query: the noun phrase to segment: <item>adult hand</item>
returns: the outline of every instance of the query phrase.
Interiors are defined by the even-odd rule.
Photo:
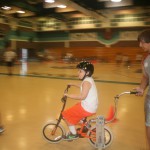
[[[144,92],[145,91],[141,88],[139,87],[135,87],[137,88],[132,89],[138,92],[138,93],[134,95],[138,96],[143,96]]]

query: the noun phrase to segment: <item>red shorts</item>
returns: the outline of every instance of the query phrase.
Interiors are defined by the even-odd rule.
[[[91,113],[86,111],[82,108],[81,103],[77,103],[77,104],[70,108],[62,112],[63,118],[69,123],[73,125],[77,124],[80,120],[86,117],[94,115],[96,113]]]

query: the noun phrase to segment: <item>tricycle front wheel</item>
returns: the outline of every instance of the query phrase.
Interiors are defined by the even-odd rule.
[[[47,124],[43,127],[43,134],[44,138],[50,142],[51,143],[57,143],[61,141],[62,139],[63,141],[63,136],[65,135],[65,131],[62,125],[60,123],[57,127],[57,123],[53,122],[51,122]]]

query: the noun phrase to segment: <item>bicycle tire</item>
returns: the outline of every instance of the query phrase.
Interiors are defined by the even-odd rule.
[[[62,125],[60,123],[56,129],[56,126],[57,122],[50,122],[46,124],[43,128],[43,135],[45,139],[51,143],[59,143],[62,139],[63,141],[63,136],[65,135],[65,131]]]
[[[89,130],[87,134],[89,138],[88,137],[89,142],[94,148],[98,148],[96,144],[96,126],[93,127]],[[104,145],[105,143],[104,148],[108,147],[112,142],[113,138],[113,137],[112,133],[109,128],[105,126],[104,129],[105,141]]]

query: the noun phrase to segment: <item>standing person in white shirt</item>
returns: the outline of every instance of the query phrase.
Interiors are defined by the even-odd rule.
[[[68,84],[71,86],[75,86],[80,88],[80,93],[78,94],[71,94],[65,93],[64,95],[72,99],[80,101],[77,104],[66,110],[62,112],[63,117],[67,123],[67,124],[69,128],[70,132],[65,138],[67,140],[77,139],[79,137],[76,131],[75,126],[80,120],[86,117],[94,115],[96,113],[98,106],[98,98],[97,89],[94,81],[92,77],[92,75],[94,72],[94,67],[91,63],[86,61],[82,61],[77,65],[78,73],[78,78],[82,81],[80,85],[74,84]]]
[[[5,49],[4,55],[4,59],[6,63],[6,65],[8,69],[8,75],[12,75],[14,63],[16,59],[17,55],[16,54],[11,48],[10,44],[6,44]]]
[[[139,86],[134,89],[139,93],[135,94],[138,96],[143,96],[145,91],[146,91],[145,100],[145,106],[144,104],[145,112],[145,121],[146,131],[147,139],[149,146],[149,150],[150,150],[150,29],[146,29],[148,30],[145,30],[138,35],[138,39],[139,45],[147,54],[147,56],[143,59],[142,66],[143,73],[141,81]],[[147,87],[148,89],[146,92]]]

